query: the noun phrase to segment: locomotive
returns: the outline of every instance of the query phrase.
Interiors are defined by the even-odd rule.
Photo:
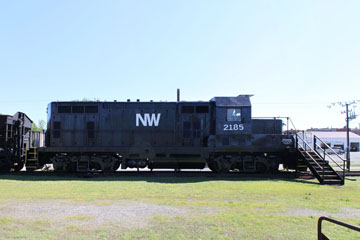
[[[10,115],[4,115],[0,114],[0,172],[7,172],[12,169],[15,171],[19,171],[23,168],[25,160],[25,151],[23,150],[27,148],[25,141],[25,136],[31,129],[32,125],[32,121],[26,114],[21,112],[18,112],[12,116]]]
[[[51,102],[46,110],[48,114],[45,147],[38,148],[38,167],[48,163],[52,163],[55,171],[73,171],[84,172],[93,170],[106,171],[115,171],[119,168],[180,169],[200,169],[208,167],[215,172],[226,172],[233,170],[244,172],[270,172],[277,171],[280,163],[289,169],[296,169],[296,151],[293,136],[283,132],[283,120],[275,118],[251,118],[251,108],[250,95],[241,95],[234,97],[215,97],[208,101],[144,102],[136,101],[116,102],[102,102],[98,101],[86,102],[73,101],[69,102]]]

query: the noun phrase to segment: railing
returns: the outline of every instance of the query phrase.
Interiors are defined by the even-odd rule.
[[[345,227],[352,230],[360,232],[360,227],[359,227],[342,222],[337,220],[322,216],[322,217],[319,218],[318,223],[318,240],[329,240],[329,238],[325,235],[322,232],[322,221],[327,221],[335,224],[338,225]]]
[[[337,167],[338,167],[342,170],[343,174],[343,180],[345,180],[345,174],[346,176],[345,169],[346,160],[344,159],[337,153],[326,143],[318,137],[315,134],[314,136],[314,148],[317,152],[317,149],[321,149],[323,151],[323,155],[324,161],[326,156],[334,163],[335,163]],[[342,161],[343,165],[342,167],[324,150],[328,149],[333,153]],[[324,145],[322,146],[318,144],[317,145],[317,141],[319,141]]]
[[[321,166],[312,155],[307,152],[307,148],[311,150],[313,152],[321,159],[321,157],[310,145],[310,144],[305,141],[302,137],[297,134],[296,135],[296,147],[304,150],[306,153],[316,164],[323,172],[323,176],[324,174],[324,167]],[[299,139],[302,141],[302,145],[300,144],[299,143]]]

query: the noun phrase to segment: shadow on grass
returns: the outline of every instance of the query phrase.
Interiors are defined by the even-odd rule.
[[[23,172],[18,173],[0,174],[0,180],[31,181],[92,181],[96,182],[103,181],[116,181],[120,182],[125,181],[142,181],[160,183],[192,183],[212,181],[284,181],[311,184],[320,184],[310,180],[296,178],[295,173],[285,172],[274,174],[252,174],[236,173],[218,174],[210,172],[124,172],[108,173],[86,174],[44,172],[33,172],[29,173]]]

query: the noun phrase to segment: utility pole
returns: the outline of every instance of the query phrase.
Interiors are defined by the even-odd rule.
[[[346,134],[347,138],[346,155],[346,160],[347,170],[350,171],[350,153],[349,144],[350,146],[349,139],[349,112],[348,108],[349,104],[348,103],[344,104],[346,105]]]
[[[340,112],[343,114],[344,112],[346,115],[346,159],[346,167],[349,172],[350,170],[350,141],[349,134],[350,130],[349,125],[349,121],[354,119],[358,116],[355,113],[355,107],[357,107],[358,106],[353,104],[355,104],[360,102],[360,100],[352,100],[354,101],[347,102],[343,102],[331,103],[331,105],[327,106],[330,108],[335,106],[336,105],[340,105],[341,107],[345,107],[345,111]],[[353,111],[353,109],[349,110],[349,106],[350,106],[353,105],[354,109]]]

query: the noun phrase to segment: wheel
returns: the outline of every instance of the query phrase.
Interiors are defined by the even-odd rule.
[[[219,156],[214,159],[215,160],[210,160],[208,163],[208,168],[214,172],[219,173],[224,173],[229,172],[230,168],[231,170],[231,165],[232,165],[230,160],[226,159],[225,160],[223,156]]]
[[[219,173],[221,169],[220,168],[218,165],[219,164],[215,161],[212,161],[208,163],[208,166],[211,171],[217,173]]]
[[[256,164],[256,172],[261,173],[265,173],[267,169],[266,165],[264,163],[258,162]]]
[[[24,163],[23,162],[19,162],[21,163],[17,163],[19,164],[13,167],[13,168],[15,172],[18,172],[24,167]]]
[[[113,172],[116,172],[119,167],[120,167],[121,161],[116,161],[114,164],[113,168]]]

